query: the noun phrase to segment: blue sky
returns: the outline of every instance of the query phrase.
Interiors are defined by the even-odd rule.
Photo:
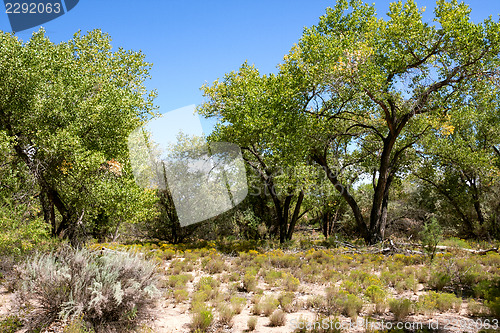
[[[52,42],[68,41],[77,30],[87,31],[98,28],[110,34],[114,46],[143,51],[148,61],[153,63],[152,78],[147,84],[148,88],[157,90],[159,95],[156,102],[162,113],[193,104],[199,104],[203,100],[199,88],[206,82],[210,83],[226,73],[237,69],[245,60],[256,65],[263,73],[276,71],[276,66],[291,47],[300,37],[304,27],[315,24],[328,6],[333,6],[335,2],[323,0],[306,0],[198,1],[145,0],[141,1],[96,0],[80,0],[79,4],[68,13],[43,25]],[[500,0],[478,1],[469,0],[474,21],[479,21],[491,14],[497,19],[500,12]],[[11,31],[7,16],[3,10],[0,14],[0,30]],[[379,15],[387,13],[389,1],[374,1]],[[431,17],[435,1],[417,1],[417,5],[427,7],[426,16]],[[21,39],[27,40],[39,27],[17,33]],[[208,123],[203,123],[204,129],[209,129]]]

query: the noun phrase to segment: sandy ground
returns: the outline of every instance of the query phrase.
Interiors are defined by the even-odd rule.
[[[158,301],[151,314],[151,320],[145,324],[158,333],[189,332],[191,318],[188,301],[177,304],[170,298],[164,296]],[[433,323],[435,328],[437,323],[444,330],[440,332],[478,332],[479,330],[473,325],[474,321],[465,317],[467,304],[463,303],[461,311],[436,314],[431,316],[413,315],[405,319],[406,325],[418,325],[415,323]],[[257,317],[257,323],[255,331],[264,333],[293,332],[294,326],[300,323],[299,319],[303,319],[312,324],[316,318],[316,314],[299,306],[298,311],[293,313],[286,313],[286,326],[278,327],[269,327],[269,318],[262,315]],[[241,313],[233,317],[231,327],[219,327],[218,332],[248,332],[247,320],[252,316],[251,311],[252,304],[251,300],[253,293],[238,292],[238,296],[247,298],[247,302]],[[358,319],[358,325],[351,325],[348,318],[340,317],[345,332],[367,332],[365,319],[370,312],[372,305],[365,305]],[[313,295],[324,295],[324,285],[302,283],[296,293],[296,300],[303,301]],[[0,318],[12,314],[14,294],[8,292],[4,286],[0,286]],[[264,294],[278,296],[280,288],[271,288],[261,281],[258,286],[264,290]],[[208,275],[200,271],[191,272],[195,277],[193,281],[188,283],[187,290],[192,292],[197,281],[203,276]],[[420,290],[416,292],[406,292],[397,296],[415,300],[424,292]],[[371,315],[379,321],[388,323],[393,320],[392,314],[387,312],[379,316]],[[48,332],[63,332],[55,324]],[[222,283],[221,290],[225,288],[226,284]],[[164,269],[168,268],[167,262]],[[19,333],[24,332],[20,329]]]

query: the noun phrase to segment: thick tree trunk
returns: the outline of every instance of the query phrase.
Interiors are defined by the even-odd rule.
[[[41,166],[35,164],[36,163],[18,143],[14,148],[14,149],[19,157],[25,162],[40,188],[40,200],[42,207],[45,222],[52,226],[52,234],[55,236],[65,236],[69,238],[72,237],[71,233],[64,235],[64,232],[68,230],[71,227],[73,215],[71,212],[63,202],[59,194],[46,180]],[[57,209],[62,217],[60,224],[56,227],[55,211],[54,207]]]
[[[294,212],[291,219],[290,223],[288,227],[287,236],[287,240],[291,240],[293,235],[294,230],[296,223],[299,218],[300,208],[302,204],[302,202],[304,198],[304,193],[305,192],[301,191],[298,196],[297,201],[295,205]]]
[[[326,239],[331,235],[332,224],[333,224],[331,220],[332,220],[332,215],[330,211],[325,211],[327,212],[323,212],[321,217],[322,219],[322,224],[323,234]]]
[[[388,179],[387,185],[386,186],[386,190],[384,194],[382,205],[382,211],[380,219],[379,227],[381,239],[383,240],[385,236],[385,232],[387,224],[388,205],[389,199],[389,190],[393,179],[393,175],[391,174]]]
[[[478,220],[480,225],[482,225],[485,223],[485,219],[481,208],[480,202],[479,191],[476,184],[476,180],[475,177],[472,181],[471,180],[473,192],[472,190],[472,195],[474,207],[477,215]]]
[[[378,178],[376,187],[375,187],[370,218],[370,225],[368,241],[369,244],[374,244],[383,240],[383,233],[382,231],[385,227],[387,216],[387,210],[383,215],[384,199],[386,202],[386,210],[387,208],[387,202],[389,191],[391,180],[392,182],[390,159],[392,150],[397,137],[390,135],[384,140],[384,145],[381,156],[380,164],[378,172]]]
[[[339,181],[337,177],[328,166],[327,161],[325,156],[320,154],[314,154],[312,157],[320,166],[324,168],[328,178],[350,207],[353,213],[357,226],[359,232],[364,239],[368,242],[370,238],[368,230],[363,216],[361,210],[358,205],[354,197],[350,193],[347,188],[342,185]]]

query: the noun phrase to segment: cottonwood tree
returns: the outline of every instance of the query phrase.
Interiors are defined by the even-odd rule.
[[[146,63],[142,53],[118,49],[113,52],[110,37],[96,29],[84,35],[78,33],[69,41],[55,44],[46,37],[44,31],[40,30],[24,43],[12,34],[0,32],[0,130],[13,142],[12,151],[26,165],[38,188],[41,207],[45,221],[50,224],[54,235],[65,235],[71,239],[75,238],[76,230],[87,223],[94,224],[113,219],[113,224],[138,218],[137,214],[148,215],[144,208],[154,201],[146,191],[137,188],[132,179],[128,161],[127,135],[151,115],[154,109],[152,101],[156,93],[147,91],[143,84],[148,75],[150,64]]]
[[[206,85],[202,88],[206,101],[197,108],[198,112],[206,117],[215,117],[218,121],[214,131],[209,137],[210,141],[222,141],[234,143],[241,147],[243,157],[253,172],[249,172],[250,176],[257,175],[265,185],[264,191],[272,200],[276,217],[276,226],[279,231],[280,243],[291,239],[296,223],[303,213],[300,209],[305,196],[303,178],[300,174],[306,165],[301,158],[293,155],[293,144],[299,144],[299,138],[293,142],[281,133],[296,131],[295,125],[301,123],[285,114],[288,107],[296,108],[296,103],[283,78],[275,75],[260,75],[256,68],[245,63],[237,73],[233,72],[226,74],[223,80],[214,82],[212,86]]]
[[[223,82],[216,81],[212,87],[205,87],[205,94],[210,100],[200,108],[205,115],[221,117],[217,130],[244,147],[252,148],[251,143],[259,142],[260,152],[263,156],[275,156],[274,152],[281,152],[280,159],[264,164],[268,167],[283,164],[282,157],[293,165],[306,164],[313,160],[325,170],[329,179],[352,210],[359,232],[368,244],[383,240],[387,217],[390,188],[396,177],[403,177],[415,155],[415,146],[432,127],[428,117],[438,118],[447,127],[449,106],[463,102],[474,87],[472,83],[480,79],[497,78],[500,59],[500,24],[489,18],[480,23],[473,23],[470,18],[470,10],[465,4],[440,0],[436,3],[434,24],[423,21],[422,10],[412,1],[391,3],[387,19],[377,17],[374,7],[355,0],[340,0],[321,17],[318,25],[305,29],[301,39],[286,56],[277,74],[260,76],[257,70],[243,66],[238,73],[227,74]],[[352,192],[352,184],[346,183],[345,172],[352,172],[353,168],[372,175],[374,191],[369,216],[363,212]]]
[[[446,126],[448,107],[464,102],[473,90],[478,79],[483,79],[486,85],[489,79],[497,79],[500,47],[500,24],[489,17],[481,23],[473,23],[470,18],[470,10],[465,4],[440,0],[436,3],[434,24],[424,22],[421,9],[412,1],[391,3],[386,19],[376,17],[375,8],[357,1],[338,1],[333,9],[329,8],[318,24],[305,30],[301,39],[285,58],[285,62],[280,68],[280,74],[296,83],[297,90],[301,92],[305,104],[294,111],[311,117],[317,125],[309,131],[314,134],[321,131],[325,133],[321,140],[311,140],[310,151],[314,160],[328,170],[330,166],[329,158],[334,147],[347,141],[351,148],[347,153],[340,156],[342,163],[357,163],[373,176],[374,192],[369,217],[365,216],[347,186],[342,186],[342,179],[335,172],[328,172],[329,177],[352,209],[359,231],[369,244],[382,240],[386,223],[389,192],[394,178],[404,174],[413,154],[414,147],[432,127],[427,117],[439,118]]]
[[[448,126],[438,129],[434,129],[422,140],[414,174],[420,180],[440,197],[444,199],[445,204],[443,208],[448,207],[450,215],[462,222],[458,229],[469,235],[484,236],[490,231],[498,229],[498,209],[500,204],[497,192],[500,181],[500,155],[498,149],[500,142],[500,101],[496,83],[492,80],[488,80],[488,84],[483,84],[481,79],[475,85],[474,93],[470,95],[466,101],[452,107],[449,113],[450,118]]]

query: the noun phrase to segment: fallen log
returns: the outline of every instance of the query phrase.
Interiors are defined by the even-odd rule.
[[[437,248],[435,249],[444,250],[458,250],[468,252],[473,254],[484,255],[488,253],[489,252],[494,252],[499,253],[499,249],[497,248],[484,249],[478,250],[463,248],[462,247],[448,246],[439,245],[435,247]],[[401,246],[416,247],[424,247],[420,244],[406,243],[400,243],[398,242],[394,244],[396,244]]]

